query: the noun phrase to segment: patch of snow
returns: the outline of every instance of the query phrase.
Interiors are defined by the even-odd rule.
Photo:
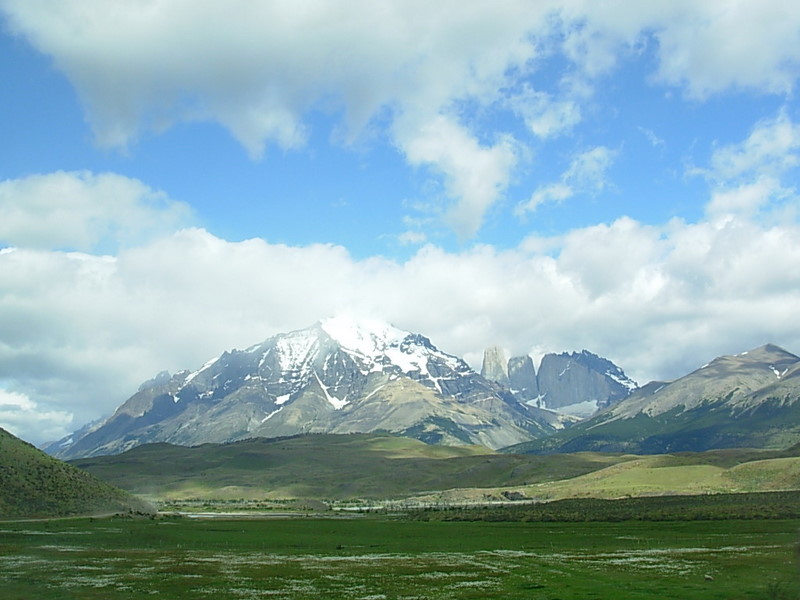
[[[566,367],[560,372],[558,376],[559,378],[563,376],[571,367],[571,362],[568,362]]]
[[[206,362],[200,369],[188,375],[184,382],[184,386],[190,383],[194,379],[201,373],[206,370],[219,360],[219,357],[214,357]]]
[[[324,385],[315,371],[314,376],[316,379],[328,401],[334,408],[336,410],[340,410],[349,403],[347,399],[341,400],[333,396],[329,393],[328,388]]]
[[[261,424],[265,422],[276,414],[280,412],[284,407],[282,406],[276,410],[269,413],[261,420]]]
[[[364,399],[364,400],[368,400],[373,396],[383,389],[386,385],[381,385],[367,395]]]
[[[317,337],[312,330],[301,330],[280,337],[276,342],[281,370],[285,372],[288,371],[302,368],[307,362],[318,342]],[[266,358],[266,352],[261,362]]]
[[[779,379],[788,372],[788,368],[782,372],[781,372],[772,365],[770,365],[770,368],[778,379]]]
[[[537,397],[527,401],[525,404],[529,406],[540,408],[546,408],[544,400],[546,395],[539,394]]]
[[[74,439],[71,435],[70,437],[61,443],[60,442],[59,447],[65,447],[70,445],[74,443]]]
[[[556,412],[566,415],[584,418],[591,416],[598,410],[597,400],[588,400],[583,402],[582,402],[556,408]]]
[[[174,403],[178,403],[180,399],[175,393],[171,394],[172,399]]]
[[[409,373],[413,371],[419,371],[427,374],[427,357],[421,352],[413,352],[409,353],[402,351],[398,346],[386,348],[385,354],[394,365],[400,368],[403,373]]]
[[[323,330],[343,348],[354,352],[366,358],[374,358],[383,353],[386,347],[394,344],[398,344],[409,334],[388,324],[372,320],[361,320],[357,321],[347,317],[341,316],[324,320],[320,324]]]
[[[624,375],[621,371],[615,372],[611,370],[607,370],[605,374],[606,376],[626,388],[630,391],[632,391],[638,388],[638,385],[632,380]]]

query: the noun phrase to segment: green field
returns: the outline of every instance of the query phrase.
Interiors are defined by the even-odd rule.
[[[795,549],[800,520],[754,520],[558,523],[429,522],[362,517],[318,519],[198,520],[185,518],[72,520],[0,523],[0,595],[4,600],[39,599],[221,598],[334,599],[571,599],[787,599],[800,597]]]

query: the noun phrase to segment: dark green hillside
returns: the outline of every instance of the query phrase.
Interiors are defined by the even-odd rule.
[[[44,517],[99,514],[104,513],[152,510],[147,504],[125,492],[99,480],[87,472],[53,458],[0,428],[0,518]]]
[[[586,454],[542,457],[496,454],[480,447],[451,447],[427,445],[417,440],[389,435],[361,434],[342,435],[320,434],[278,439],[255,439],[225,444],[207,444],[189,448],[160,443],[138,447],[120,455],[74,460],[74,464],[104,480],[133,492],[165,498],[323,498],[332,499],[404,497],[433,490],[474,487],[486,488],[537,483],[575,477],[627,460],[632,457]]]
[[[658,454],[680,452],[699,452],[722,448],[757,448],[777,450],[800,442],[800,402],[790,403],[775,397],[732,417],[730,407],[724,402],[704,404],[695,409],[683,411],[680,407],[653,417],[641,413],[631,418],[611,420],[609,414],[601,415],[556,433],[550,437],[505,448],[504,452],[523,453],[620,452],[640,454]]]

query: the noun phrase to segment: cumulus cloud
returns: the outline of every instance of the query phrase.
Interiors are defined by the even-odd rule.
[[[529,142],[525,139],[487,143],[478,125],[458,112],[460,107],[511,106],[536,137],[545,138],[568,132],[582,117],[581,102],[591,95],[592,82],[615,68],[622,56],[652,48],[658,60],[653,80],[683,89],[690,96],[703,97],[734,87],[774,93],[790,93],[800,70],[800,17],[778,0],[733,3],[661,2],[519,1],[432,2],[379,0],[288,2],[273,0],[232,0],[223,4],[205,0],[154,0],[147,2],[76,0],[54,4],[46,0],[0,0],[8,27],[50,57],[75,87],[99,145],[126,148],[144,133],[157,133],[179,122],[212,121],[225,126],[253,158],[260,158],[271,144],[286,150],[304,147],[313,115],[318,112],[341,115],[342,140],[353,140],[370,124],[382,126],[409,163],[429,165],[455,199],[445,218],[463,236],[474,232],[490,207],[498,203],[517,163],[512,148]],[[580,81],[585,93],[576,94],[574,85],[554,94],[519,83],[535,71],[538,58],[558,52],[574,67],[572,81]],[[480,192],[473,191],[473,172],[483,172],[489,177]],[[453,149],[466,140],[463,152]]]
[[[53,59],[79,92],[97,141],[104,146],[125,148],[144,131],[157,132],[180,121],[217,121],[227,128],[255,159],[261,157],[269,143],[288,150],[302,147],[308,133],[308,116],[318,111],[342,113],[346,129],[343,139],[352,139],[371,121],[382,115],[404,115],[389,128],[398,149],[412,164],[425,163],[444,178],[448,191],[458,195],[447,219],[462,233],[472,233],[488,205],[498,201],[508,174],[495,171],[512,168],[506,144],[484,147],[467,127],[442,126],[439,116],[459,101],[495,102],[508,69],[523,66],[537,52],[528,34],[541,23],[549,7],[520,2],[502,5],[483,0],[465,6],[460,2],[316,1],[299,4],[268,0],[237,0],[223,4],[208,1],[156,0],[145,5],[119,0],[97,3],[90,0],[73,0],[53,8],[49,1],[2,1],[11,28]],[[481,192],[472,192],[473,171],[462,164],[468,162],[491,178]],[[469,147],[456,155],[453,148],[466,138]],[[425,132],[413,130],[421,123]]]
[[[764,93],[786,94],[793,91],[800,71],[800,16],[794,11],[788,11],[781,0],[700,3],[689,0],[678,0],[632,3],[621,0],[599,3],[588,0],[565,2],[560,12],[565,39],[565,52],[582,71],[593,76],[604,74],[615,67],[624,54],[652,48],[658,64],[653,76],[654,81],[679,88],[689,97],[700,99],[731,89],[746,89]]]
[[[705,3],[687,2],[677,3],[674,12],[666,22],[656,24],[660,63],[656,77],[665,82],[683,87],[689,96],[701,99],[732,87],[785,94],[792,91],[800,71],[800,13],[789,11],[779,0],[726,3]]]
[[[0,244],[42,249],[65,249],[90,250],[103,245],[113,250],[120,244],[140,243],[146,237],[172,231],[179,225],[190,220],[191,211],[186,204],[169,199],[164,193],[154,190],[137,180],[110,173],[96,175],[88,172],[59,172],[43,175],[33,175],[20,179],[0,180]]]

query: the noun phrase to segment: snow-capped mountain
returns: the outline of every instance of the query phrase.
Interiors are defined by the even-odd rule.
[[[435,443],[476,444],[497,448],[537,438],[562,425],[556,414],[520,404],[507,390],[483,378],[459,358],[437,349],[426,337],[381,323],[336,318],[322,321],[306,329],[278,335],[248,349],[225,352],[194,371],[175,374],[161,373],[146,383],[104,423],[46,448],[61,459],[121,452],[141,444],[158,441],[186,445],[308,433],[394,432]]]

